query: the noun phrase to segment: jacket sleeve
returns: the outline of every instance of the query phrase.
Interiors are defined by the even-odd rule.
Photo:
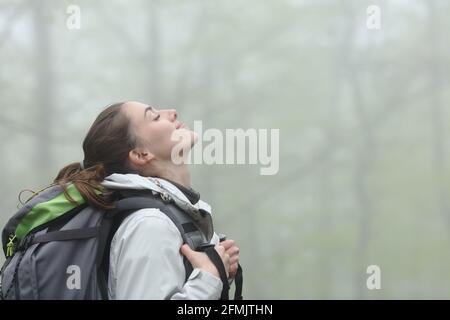
[[[116,233],[111,244],[110,259],[109,291],[111,299],[183,299],[196,300],[219,299],[222,288],[221,280],[208,272],[195,268],[185,284],[185,268],[183,262],[183,257],[180,251],[182,240],[180,233],[170,219],[157,209],[144,209],[138,211],[124,221]]]

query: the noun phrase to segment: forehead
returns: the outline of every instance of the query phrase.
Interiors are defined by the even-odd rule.
[[[134,101],[128,101],[122,105],[123,110],[128,117],[134,122],[138,122],[139,120],[143,120],[145,111],[147,109],[148,105],[140,102]]]

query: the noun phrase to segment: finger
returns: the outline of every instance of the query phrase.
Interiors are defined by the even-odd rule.
[[[235,275],[237,273],[238,265],[237,263],[233,263],[235,264],[231,264],[229,268],[229,274],[231,275]]]
[[[238,255],[240,251],[239,247],[235,246],[232,247],[225,251],[231,256],[236,255]]]
[[[230,259],[230,265],[233,264],[237,264],[239,261],[239,256],[231,256]]]
[[[222,245],[218,244],[220,245],[216,245],[216,247],[215,247],[217,252],[221,255],[224,253],[225,253],[225,249]]]
[[[220,242],[220,246],[221,245],[227,250],[235,245],[235,241],[231,239],[230,239]]]

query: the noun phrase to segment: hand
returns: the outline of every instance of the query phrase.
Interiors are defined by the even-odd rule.
[[[229,271],[228,269],[230,279],[235,277],[237,272],[239,260],[239,252],[240,252],[239,248],[235,245],[235,241],[231,239],[227,240],[225,240],[221,242],[219,244],[225,248],[225,253],[229,255],[230,258],[229,263]]]
[[[186,244],[181,246],[181,252],[190,262],[194,268],[198,268],[210,273],[219,278],[220,278],[219,272],[215,266],[204,252],[200,252],[194,251]],[[227,278],[229,275],[230,261],[230,257],[228,253],[226,253],[224,246],[220,245],[215,245],[215,249],[218,253],[224,265],[225,269],[227,273]]]

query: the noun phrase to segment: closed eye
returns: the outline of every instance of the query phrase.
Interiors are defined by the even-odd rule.
[[[159,120],[160,116],[160,114],[159,114],[152,120],[156,121]]]

